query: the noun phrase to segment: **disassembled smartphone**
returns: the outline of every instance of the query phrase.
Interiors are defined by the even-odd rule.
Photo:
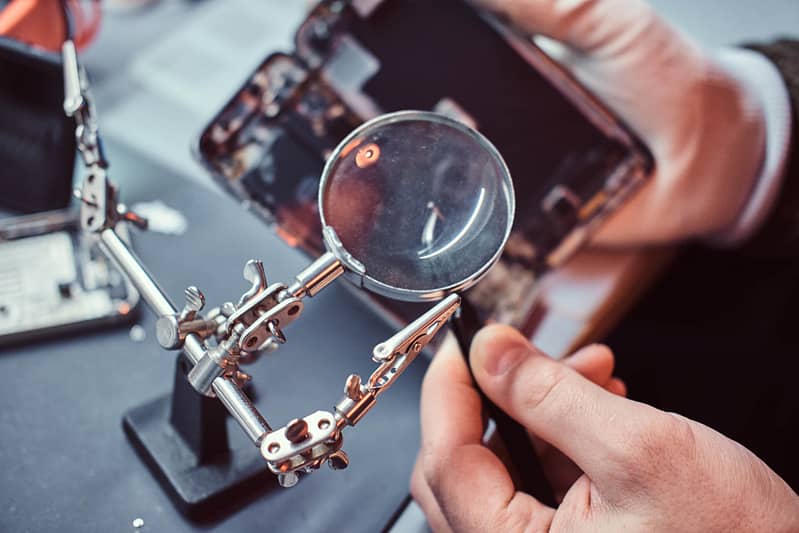
[[[220,184],[268,223],[290,244],[315,257],[324,252],[316,198],[323,165],[335,146],[355,127],[383,113],[407,109],[437,111],[479,130],[499,149],[513,176],[516,199],[516,221],[502,259],[468,295],[483,315],[529,331],[536,274],[563,262],[610,212],[625,200],[651,173],[653,158],[633,133],[527,37],[462,0],[324,0],[313,9],[296,33],[294,53],[269,55],[201,134],[196,149],[199,158]],[[459,187],[458,175],[440,187]],[[396,305],[380,301],[396,313]]]
[[[89,328],[129,322],[140,298],[138,293],[97,248],[95,239],[79,231],[78,211],[62,210],[0,220],[0,347]]]

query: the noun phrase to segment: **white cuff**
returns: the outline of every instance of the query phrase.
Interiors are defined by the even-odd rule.
[[[765,221],[775,203],[780,191],[789,155],[792,123],[790,94],[778,69],[768,58],[754,51],[743,49],[725,49],[716,54],[717,61],[762,105],[766,136],[763,162],[747,202],[731,227],[711,238],[711,243],[720,246],[734,246],[752,237]]]

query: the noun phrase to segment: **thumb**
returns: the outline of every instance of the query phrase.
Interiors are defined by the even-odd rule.
[[[544,35],[561,42],[578,51],[586,53],[595,53],[620,46],[629,36],[645,32],[653,19],[653,9],[642,0],[477,0],[478,5],[506,16],[517,26],[527,32]]]
[[[611,463],[622,461],[626,453],[628,436],[649,416],[646,406],[615,395],[586,379],[569,367],[550,358],[535,348],[517,331],[506,326],[487,326],[477,334],[471,347],[470,360],[476,381],[488,397],[500,408],[534,434],[553,445],[570,458],[595,481],[603,477]],[[599,350],[603,347],[592,347]]]

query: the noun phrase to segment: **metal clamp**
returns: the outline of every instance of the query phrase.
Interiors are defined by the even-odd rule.
[[[76,139],[78,149],[87,167],[97,166],[103,168],[107,168],[107,161],[104,154],[98,131],[98,126],[94,104],[92,99],[86,71],[78,62],[77,51],[73,42],[69,40],[62,45],[62,54],[64,78],[64,102],[63,107],[66,115],[75,119],[76,123]]]
[[[346,468],[349,461],[341,446],[343,440],[341,432],[344,427],[356,425],[375,404],[379,394],[388,389],[454,314],[460,305],[460,296],[451,295],[389,339],[374,348],[373,357],[382,363],[372,375],[367,384],[363,384],[359,375],[353,374],[346,379],[344,397],[335,405],[335,414],[319,411],[301,419],[295,419],[282,428],[266,435],[261,445],[261,453],[268,462],[270,470],[278,474],[280,483],[284,486],[293,486],[298,480],[298,472],[310,473],[326,461],[334,469]]]
[[[356,425],[361,419],[374,405],[379,395],[390,387],[454,314],[460,306],[460,297],[454,293],[387,340],[374,347],[372,359],[382,364],[372,373],[367,383],[363,384],[360,376],[356,374],[350,375],[345,384],[345,393],[335,407],[341,425]]]
[[[264,458],[275,473],[285,473],[305,467],[317,460],[327,456],[320,452],[322,448],[333,451],[341,447],[339,441],[338,446],[334,443],[337,431],[335,415],[325,411],[318,411],[300,419],[295,419],[285,426],[267,435],[261,443],[261,451]]]
[[[81,227],[85,230],[96,233],[114,227],[118,221],[123,220],[131,223],[144,230],[148,225],[146,219],[128,210],[125,205],[117,203],[117,190],[107,179],[108,162],[105,156],[99,130],[97,115],[86,71],[79,63],[75,45],[70,39],[62,45],[62,55],[64,86],[64,96],[63,108],[66,115],[73,118],[76,124],[75,131],[77,148],[88,171],[81,188],[75,195],[81,202]]]
[[[379,392],[383,389],[389,387],[413,361],[416,357],[455,313],[459,307],[461,299],[457,294],[452,294],[386,341],[375,346],[372,357],[374,361],[382,364],[369,378],[367,390]]]

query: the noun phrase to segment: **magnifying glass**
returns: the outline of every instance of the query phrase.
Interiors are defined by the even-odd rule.
[[[384,115],[366,123],[349,135],[329,157],[320,182],[319,205],[326,247],[345,267],[347,276],[358,286],[390,298],[408,301],[438,300],[450,293],[467,289],[479,281],[500,256],[511,230],[515,206],[512,182],[508,168],[496,148],[481,134],[456,120],[433,112],[404,111]]]
[[[510,171],[496,148],[479,132],[453,119],[432,112],[404,111],[381,116],[366,123],[344,139],[328,159],[321,179],[318,202],[327,253],[319,261],[326,266],[331,278],[344,274],[358,286],[390,298],[409,301],[437,300],[453,292],[464,291],[479,281],[499,258],[510,233],[514,218],[515,202]],[[526,430],[498,408],[481,392],[484,407],[509,451],[520,475],[520,488],[550,505],[557,504]],[[453,328],[468,366],[468,351],[473,337],[483,324],[473,307],[465,299]]]

